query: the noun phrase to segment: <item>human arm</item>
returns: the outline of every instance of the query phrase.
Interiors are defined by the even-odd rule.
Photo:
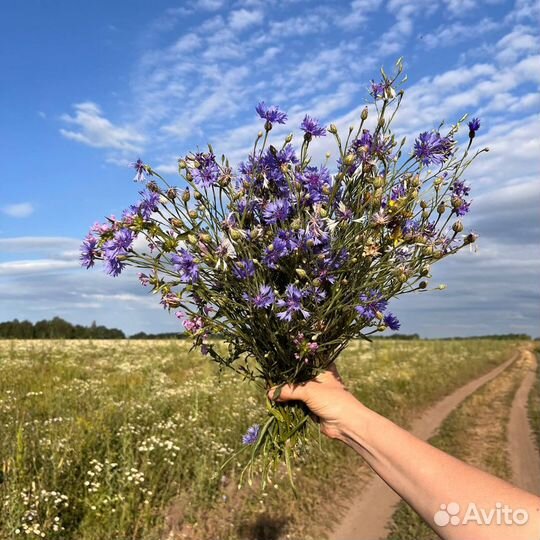
[[[502,480],[462,462],[424,442],[362,404],[345,388],[336,369],[333,365],[330,371],[322,373],[316,380],[297,386],[286,386],[282,388],[279,401],[298,400],[304,401],[313,413],[320,418],[322,432],[328,436],[342,441],[359,453],[385,482],[415,509],[421,516],[442,538],[450,540],[481,540],[540,539],[540,498],[517,488]],[[435,523],[434,516],[440,509],[440,504],[454,502],[465,510],[471,503],[487,512],[495,511],[490,524],[480,524],[473,520],[453,526],[440,526]],[[520,525],[509,523],[511,516],[505,508],[513,510],[522,509],[528,513],[528,522]],[[503,519],[497,520],[497,511]]]

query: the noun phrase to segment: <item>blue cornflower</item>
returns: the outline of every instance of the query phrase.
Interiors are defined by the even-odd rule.
[[[387,306],[387,302],[378,291],[372,291],[368,294],[360,294],[360,300],[361,304],[355,307],[356,311],[364,318],[370,321],[375,318],[378,312],[383,312]]]
[[[285,308],[285,311],[277,313],[278,318],[291,322],[292,316],[296,313],[301,313],[304,318],[309,318],[310,313],[302,307],[302,300],[305,294],[293,284],[289,284],[285,291],[286,299],[278,300],[276,304],[279,308]]]
[[[473,118],[469,123],[468,121],[469,132],[469,136],[471,139],[475,137],[476,131],[480,130],[480,119],[478,118]]]
[[[443,137],[437,132],[422,132],[415,141],[413,154],[423,165],[435,164],[440,165],[451,155],[453,147],[453,140],[448,137]]]
[[[193,283],[199,279],[199,267],[196,263],[194,257],[188,250],[181,248],[178,254],[174,254],[171,256],[171,260],[174,266],[175,270],[179,272],[181,276],[185,278],[189,283]]]
[[[141,199],[136,207],[132,207],[132,210],[137,210],[145,220],[149,220],[153,212],[157,211],[160,198],[159,194],[153,191],[147,190],[139,192],[142,198]]]
[[[140,158],[135,162],[130,164],[130,166],[136,170],[136,174],[134,178],[134,181],[142,182],[146,179],[146,175],[148,171],[148,166],[144,164],[142,160]]]
[[[260,309],[265,309],[270,307],[275,301],[275,296],[272,288],[268,285],[260,285],[259,292],[255,296],[251,297],[246,293],[243,294],[244,299],[252,303],[256,307]]]
[[[96,255],[98,240],[93,235],[89,234],[83,241],[80,250],[80,257],[81,265],[87,269],[93,266]]]
[[[198,167],[189,168],[194,182],[198,185],[205,187],[210,187],[217,184],[220,174],[220,169],[215,160],[215,156],[211,153],[196,153],[193,159],[197,162]]]
[[[300,127],[305,133],[305,137],[309,139],[313,137],[326,136],[326,128],[320,125],[318,120],[306,115],[303,120]]]
[[[242,259],[236,262],[235,261],[232,271],[234,276],[239,279],[243,280],[247,279],[251,277],[255,274],[255,267],[252,259]]]
[[[384,316],[383,320],[385,325],[392,330],[398,330],[400,327],[400,323],[396,316],[391,313],[389,313]]]
[[[330,174],[327,168],[321,166],[320,168],[308,165],[302,173],[297,174],[297,179],[301,181],[309,196],[309,202],[312,204],[328,201],[328,193],[330,193],[330,187],[332,182]]]
[[[279,221],[283,222],[288,219],[291,208],[289,202],[285,199],[279,199],[267,203],[263,211],[263,216],[267,224],[275,224]]]
[[[133,243],[134,237],[133,233],[127,229],[121,229],[114,233],[114,238],[105,243],[103,247],[103,254],[105,261],[105,271],[115,277],[119,275],[125,267],[125,263],[123,261],[123,256],[125,256]]]
[[[463,181],[459,180],[455,180],[450,188],[452,191],[451,202],[453,210],[458,217],[461,217],[467,214],[470,208],[470,202],[465,199],[470,193],[470,186],[466,185]]]
[[[287,240],[277,237],[276,237],[270,246],[266,248],[263,258],[263,262],[267,267],[272,269],[276,269],[278,264],[279,260],[284,257],[290,253]]]
[[[280,109],[276,106],[267,107],[263,100],[256,107],[256,111],[261,118],[264,119],[271,124],[274,123],[284,124],[287,119],[287,114],[278,110]]]
[[[469,196],[470,192],[470,186],[466,185],[464,181],[459,180],[455,180],[452,184],[450,188],[455,196],[463,197],[464,196]]]
[[[255,424],[248,428],[247,432],[243,435],[242,440],[243,444],[245,445],[249,445],[253,444],[257,441],[259,436],[260,428],[259,424]]]

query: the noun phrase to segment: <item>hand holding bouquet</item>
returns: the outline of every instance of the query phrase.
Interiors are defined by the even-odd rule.
[[[431,265],[475,241],[474,233],[464,235],[460,218],[469,211],[469,188],[462,179],[466,169],[479,152],[468,154],[480,121],[469,121],[469,143],[462,151],[454,140],[463,119],[443,134],[439,129],[419,134],[410,152],[393,135],[390,127],[404,94],[397,80],[402,70],[399,60],[395,76],[370,84],[376,118],[373,129],[367,129],[368,109],[362,111],[358,128],[351,127],[344,140],[334,125],[325,127],[307,114],[300,125],[303,135],[299,150],[290,134],[281,145],[269,144],[272,127],[286,122],[287,114],[262,102],[255,108],[264,125],[245,161],[234,168],[224,156],[219,161],[210,145],[207,152],[191,153],[179,161],[179,171],[185,182],[185,187],[172,186],[140,159],[135,164],[137,180],[147,183],[139,202],[125,210],[120,220],[112,217],[104,224],[96,224],[83,243],[81,259],[84,266],[91,267],[96,259],[104,260],[107,273],[117,277],[128,264],[142,269],[139,281],[160,296],[163,306],[174,311],[198,348],[216,362],[261,385],[261,394],[272,386],[309,381],[332,364],[350,340],[389,329],[397,330],[401,324],[388,309],[388,300],[401,294],[427,290]],[[283,460],[291,472],[291,460],[307,438],[310,417],[302,404],[276,404],[268,400],[266,422],[249,428],[242,442],[252,455],[247,468],[258,462],[265,478]],[[310,153],[312,139],[331,135],[335,140],[339,157],[335,166],[313,164]]]

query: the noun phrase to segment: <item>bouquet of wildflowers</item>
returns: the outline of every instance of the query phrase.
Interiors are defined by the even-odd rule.
[[[299,148],[294,146],[292,133],[280,144],[269,144],[272,127],[286,122],[288,116],[276,107],[261,103],[255,108],[264,125],[245,161],[234,167],[223,155],[219,161],[210,145],[205,152],[190,153],[178,162],[183,187],[170,186],[153,168],[139,160],[135,163],[136,179],[146,184],[139,201],[125,210],[120,220],[111,216],[105,224],[95,224],[82,245],[81,264],[90,268],[96,259],[104,260],[106,272],[117,277],[128,264],[139,268],[139,281],[160,296],[163,307],[174,310],[196,347],[217,363],[261,384],[261,392],[273,386],[310,380],[335,361],[351,339],[363,338],[386,329],[397,330],[401,324],[387,308],[390,299],[404,293],[428,290],[431,265],[476,241],[475,233],[464,234],[461,219],[469,210],[469,188],[463,180],[464,171],[482,150],[470,154],[472,142],[480,124],[476,118],[469,122],[469,144],[461,150],[455,138],[465,117],[443,133],[440,129],[420,133],[410,150],[392,134],[391,125],[404,94],[399,79],[402,69],[400,60],[394,76],[389,77],[381,70],[382,80],[370,83],[375,120],[367,130],[368,107],[361,112],[358,128],[351,127],[344,139],[333,124],[326,128],[308,115],[300,125],[303,135]],[[276,404],[266,400],[267,420],[250,428],[242,440],[251,457],[248,464],[259,463],[265,476],[283,461],[291,472],[291,460],[308,437],[310,418],[302,404]],[[333,166],[315,164],[310,157],[310,142],[330,134],[337,144],[337,163]]]

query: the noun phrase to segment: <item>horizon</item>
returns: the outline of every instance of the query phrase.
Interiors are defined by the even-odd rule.
[[[401,333],[441,338],[512,333],[535,335],[540,327],[540,48],[537,24],[540,6],[533,0],[446,0],[434,3],[426,0],[338,1],[331,6],[308,1],[200,0],[193,2],[117,2],[112,5],[100,0],[87,7],[61,0],[52,7],[33,0],[6,7],[2,50],[18,51],[0,56],[0,67],[10,78],[0,97],[4,118],[1,127],[4,180],[0,202],[0,319],[47,320],[53,312],[75,324],[88,325],[93,319],[129,334],[180,332],[180,322],[161,308],[157,299],[140,286],[132,269],[114,280],[98,269],[87,271],[79,267],[78,247],[91,224],[109,214],[118,214],[136,199],[137,185],[127,164],[141,157],[169,179],[175,179],[176,158],[208,142],[237,163],[246,152],[260,127],[254,108],[259,100],[278,105],[290,115],[288,126],[271,131],[274,140],[296,131],[305,112],[343,129],[357,121],[367,99],[369,82],[383,65],[389,72],[398,57],[403,56],[408,79],[403,104],[394,128],[397,136],[407,136],[409,149],[419,132],[435,128],[442,120],[451,125],[465,114],[481,118],[482,125],[474,142],[475,148],[490,147],[472,166],[467,179],[472,188],[472,207],[464,225],[480,234],[477,251],[465,251],[433,268],[432,286],[448,284],[447,290],[410,295],[391,301],[391,307],[402,323]],[[327,149],[336,157],[330,137],[314,143],[315,157],[322,162]]]

